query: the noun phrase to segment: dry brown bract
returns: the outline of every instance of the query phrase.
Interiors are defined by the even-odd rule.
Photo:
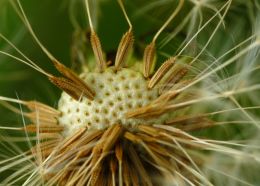
[[[156,179],[163,176],[166,179],[174,179],[180,173],[192,182],[202,179],[196,174],[200,174],[196,168],[189,168],[193,163],[198,166],[202,163],[202,159],[195,154],[192,157],[192,163],[188,154],[183,153],[183,149],[188,152],[195,149],[204,148],[206,145],[199,144],[195,139],[185,132],[186,128],[194,130],[203,128],[205,123],[211,123],[204,116],[199,117],[195,116],[193,117],[180,117],[167,122],[167,125],[149,126],[151,125],[139,125],[134,131],[117,124],[111,126],[104,130],[92,130],[80,129],[75,133],[68,137],[64,137],[59,134],[63,128],[56,124],[43,124],[39,126],[28,125],[25,129],[29,132],[34,132],[39,134],[41,142],[31,149],[31,153],[36,157],[37,163],[43,168],[42,175],[46,180],[47,185],[80,185],[160,185],[160,182]],[[179,126],[182,130],[172,127],[174,125]],[[58,116],[54,114],[52,116],[54,120]],[[193,124],[188,126],[189,120]],[[177,146],[181,144],[181,148]]]

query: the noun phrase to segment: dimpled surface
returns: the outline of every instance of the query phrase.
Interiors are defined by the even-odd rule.
[[[146,105],[158,97],[158,90],[154,89],[148,90],[147,86],[147,82],[144,78],[141,73],[135,71],[130,69],[122,69],[115,73],[111,68],[107,68],[103,73],[91,72],[82,73],[80,76],[96,93],[94,100],[90,100],[84,97],[78,101],[73,99],[67,94],[63,92],[59,101],[58,108],[62,113],[62,115],[59,119],[59,123],[65,127],[65,133],[71,133],[79,128],[85,127],[89,129],[93,128],[96,129],[103,129],[114,124],[119,123],[127,127],[132,128],[139,124],[148,124],[155,123],[160,124],[165,120],[166,116],[161,117],[147,121],[140,119],[126,118],[125,113],[135,108],[138,108]]]

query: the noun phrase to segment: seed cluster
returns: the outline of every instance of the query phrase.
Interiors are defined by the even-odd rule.
[[[125,117],[125,113],[135,108],[142,107],[150,103],[159,96],[158,90],[154,89],[147,89],[147,82],[140,72],[129,69],[122,69],[116,72],[111,68],[107,68],[103,73],[95,72],[85,72],[81,74],[81,77],[96,93],[94,100],[90,100],[84,97],[78,101],[73,99],[67,94],[64,91],[59,101],[58,109],[62,112],[62,116],[59,119],[59,123],[65,127],[66,133],[70,133],[82,127],[98,129],[103,129],[114,124],[121,124],[125,126],[133,128],[135,126],[139,124],[159,123],[160,124],[165,120],[166,116],[162,116],[158,118],[147,121],[139,119],[129,119]]]

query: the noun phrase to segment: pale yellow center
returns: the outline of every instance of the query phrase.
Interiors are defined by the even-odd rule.
[[[132,128],[139,124],[147,124],[156,123],[161,124],[165,119],[165,115],[159,118],[146,120],[132,118],[128,119],[125,117],[125,113],[129,111],[146,105],[158,97],[158,90],[154,89],[149,90],[147,87],[147,82],[141,73],[135,71],[130,69],[123,69],[115,73],[110,67],[105,72],[101,73],[91,72],[82,73],[81,77],[96,93],[94,100],[90,100],[84,97],[78,101],[73,99],[67,94],[63,92],[59,101],[58,109],[62,112],[62,116],[59,119],[59,123],[65,127],[65,134],[72,133],[79,128],[85,127],[89,129],[93,128],[96,129],[103,129],[111,125],[119,123],[127,127]]]

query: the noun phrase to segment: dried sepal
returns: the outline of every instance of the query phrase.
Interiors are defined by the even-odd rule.
[[[169,156],[170,153],[171,155],[170,149],[169,151],[166,147],[156,144],[158,143],[147,143],[148,147],[153,151],[161,155],[165,156]]]
[[[151,79],[148,84],[148,88],[150,88],[150,89],[154,87],[165,75],[173,66],[175,64],[176,58],[174,57],[172,57],[170,58],[162,64],[158,70],[156,72]]]
[[[86,131],[86,128],[82,128],[80,129],[74,133],[74,135],[68,138],[63,141],[62,146],[59,147],[59,151],[62,152],[63,152],[70,149],[71,145],[72,147],[74,143],[80,138],[81,138]]]
[[[116,144],[115,149],[115,153],[116,157],[119,162],[122,162],[123,156],[123,147],[121,143],[120,142],[120,141]]]
[[[115,147],[115,155],[118,162],[118,172],[119,180],[118,178],[119,186],[121,186],[123,185],[123,170],[122,166],[123,160],[123,148],[122,144],[118,139],[118,141]]]
[[[153,66],[154,68],[155,56],[155,42],[151,42],[145,49],[144,53],[143,62],[144,63],[143,74],[145,78],[148,78],[152,72]]]
[[[131,27],[123,36],[118,47],[118,48],[115,60],[115,68],[116,70],[120,70],[124,65],[131,50],[133,46],[134,38],[133,33]]]
[[[49,106],[39,102],[35,101],[29,101],[25,102],[27,107],[32,111],[37,111],[42,114],[45,114],[46,112],[46,114],[58,117],[60,115],[60,111],[57,110]]]
[[[191,131],[204,129],[206,128],[215,126],[215,122],[206,117],[206,113],[205,115],[201,114],[202,115],[192,116],[184,116],[176,118],[166,121],[165,125],[173,125],[177,127],[178,128],[182,129],[184,131]]]
[[[143,107],[134,109],[129,111],[125,114],[126,118],[141,118],[145,119],[154,118],[159,116],[170,111],[172,111],[184,108],[189,106],[193,103],[181,104],[170,104],[166,102],[170,100],[177,97],[179,94],[175,92],[172,94],[162,95],[164,96],[160,97],[152,103]],[[162,102],[158,101],[161,100],[162,100]],[[186,98],[183,100],[187,100]],[[164,97],[165,99],[163,99]],[[168,100],[166,101],[164,100]]]
[[[102,176],[101,171],[102,173],[102,164],[100,164],[96,166],[94,171],[92,172],[89,183],[90,183],[91,186],[93,186],[97,185],[97,183],[100,178],[98,177]]]
[[[129,162],[126,156],[125,155],[123,161],[124,163],[122,165],[123,177],[123,181],[126,186],[130,186],[131,185],[130,183],[132,181],[133,182],[136,180],[132,179],[131,180],[131,181],[130,180],[130,170],[131,172]],[[138,182],[138,179],[137,180]]]
[[[159,135],[159,130],[151,126],[145,125],[139,125],[138,128],[139,130],[150,135],[154,137],[158,137]]]
[[[191,115],[193,116],[187,115],[171,119],[165,122],[165,124],[170,125],[186,124],[189,124],[201,122],[205,120],[206,118],[206,116],[202,114],[198,115]]]
[[[83,96],[85,96],[90,99],[93,100],[93,94],[88,91],[89,90],[84,89],[80,86],[67,79],[60,77],[50,76],[49,79],[52,83],[75,99],[78,100]]]
[[[103,53],[100,41],[96,33],[92,30],[90,36],[90,40],[93,51],[96,59],[99,71],[102,72],[105,70],[106,66],[106,61],[104,59]]]
[[[151,150],[146,143],[142,142],[141,144],[153,160],[155,164],[156,164],[158,168],[161,172],[161,173],[165,175],[170,173],[171,167],[168,166],[171,164],[167,159],[166,159],[162,156]],[[154,138],[153,140],[149,140],[148,139],[148,143],[152,142],[156,142],[159,140]],[[149,139],[149,136],[146,136],[146,140],[147,138]],[[144,140],[145,142],[145,137]]]
[[[28,113],[24,113],[24,117],[25,116],[33,122],[35,123],[39,123],[42,124],[42,123],[46,124],[57,125],[58,122],[56,117],[54,117],[51,115],[49,115],[45,113],[39,111],[35,111],[35,112]]]
[[[45,124],[41,124],[37,126],[36,124],[28,124],[30,125],[26,125],[24,128],[24,130],[26,130],[28,132],[37,132],[39,130],[40,133],[51,133],[62,132],[64,129],[64,127],[56,125],[57,126],[53,125]]]
[[[118,169],[117,163],[114,157],[111,157],[109,162],[109,166],[112,178],[112,181],[113,185],[116,185],[116,175],[117,167]]]
[[[47,133],[40,133],[39,135],[39,139],[41,140],[43,140],[48,139],[46,140],[55,139],[62,139],[62,135],[58,133],[51,133],[45,132]]]
[[[55,147],[60,141],[60,139],[54,139],[56,140],[52,140],[44,141],[35,145],[35,146],[30,149],[30,153],[34,155],[36,155],[39,148],[41,151],[41,153],[45,153],[47,154],[51,152],[52,152]]]
[[[117,125],[113,125],[111,126],[107,129],[105,130],[100,139],[99,139],[97,144],[93,149],[92,153],[93,157],[91,161],[91,163],[93,166],[95,169],[95,167],[97,163],[100,164],[102,159],[103,159],[102,154],[104,151],[104,147],[106,150],[109,149],[111,147],[110,143],[107,139],[110,135],[114,129],[114,127]],[[93,170],[94,172],[94,168]]]
[[[168,111],[166,110],[165,109],[165,108],[158,105],[155,105],[151,104],[153,105],[148,105],[143,107],[134,109],[130,111],[125,114],[126,118],[153,118],[163,114],[164,113]]]
[[[122,132],[123,127],[121,125],[117,124],[115,124],[108,128],[103,134],[99,142],[93,149],[93,156],[92,160],[90,164],[92,165],[90,182],[92,186],[96,184],[98,176],[100,173],[104,158],[108,153],[114,146]]]
[[[180,94],[178,91],[172,90],[174,91],[169,91],[165,92],[162,94],[155,100],[154,101],[153,103],[155,104],[166,105],[170,101],[177,98]]]
[[[114,147],[115,144],[122,133],[123,132],[123,128],[122,125],[116,124],[114,126],[113,124],[112,130],[108,137],[105,141],[103,145],[102,150],[103,153],[107,153],[112,147]]]
[[[216,126],[217,124],[213,121],[209,119],[206,119],[201,122],[199,123],[194,123],[190,125],[181,126],[179,127],[180,129],[188,132],[192,131],[201,130],[212,127]]]
[[[151,143],[156,142],[156,138],[153,137],[147,134],[141,133],[136,134],[136,135],[139,139],[140,137],[139,144],[143,145],[144,142],[146,142],[149,143],[147,142]]]
[[[134,134],[128,131],[127,130],[124,134],[124,138],[125,138],[130,141],[134,143],[138,143],[141,139]]]
[[[129,153],[129,157],[130,157],[132,162],[136,169],[138,171],[143,182],[149,186],[152,186],[153,185],[151,180],[146,171],[137,153],[136,152],[136,151],[132,145],[129,145],[129,149],[128,147]]]
[[[179,97],[179,92],[175,91],[170,91],[163,94],[151,103],[145,106],[139,108],[135,108],[135,109],[129,111],[125,114],[126,118],[146,118],[146,119],[150,118],[154,118],[159,116],[171,110],[175,110],[180,109],[184,107],[189,106],[189,104],[181,106],[172,107],[169,103],[169,101],[170,101],[177,98],[178,95]]]
[[[169,75],[164,81],[163,83],[162,81],[162,85],[159,92],[161,93],[166,91],[170,89],[177,83],[187,74],[188,70],[186,67],[183,67],[179,69]]]
[[[134,165],[130,164],[128,168],[129,168],[129,178],[127,179],[130,179],[132,183],[133,186],[141,186],[139,182],[139,177],[138,173],[135,168]]]
[[[92,100],[95,95],[95,93],[86,82],[85,82],[77,75],[71,70],[59,62],[57,61],[53,61],[54,64],[57,70],[66,77],[66,79],[70,80],[72,83],[76,85],[82,89],[82,92],[84,92],[88,94],[88,96],[87,97]]]

